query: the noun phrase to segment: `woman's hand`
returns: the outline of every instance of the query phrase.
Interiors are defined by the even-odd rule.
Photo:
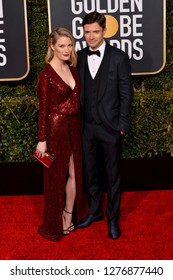
[[[44,155],[47,150],[47,145],[46,141],[42,142],[38,142],[36,149],[36,153],[38,156],[39,157],[44,157]]]

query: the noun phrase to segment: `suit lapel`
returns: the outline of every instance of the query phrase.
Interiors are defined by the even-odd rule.
[[[102,98],[103,94],[104,94],[107,83],[107,79],[109,71],[109,67],[111,54],[111,50],[110,46],[106,43],[106,46],[104,55],[101,65],[100,64],[101,70],[100,68],[101,72],[101,77],[99,86],[98,97],[98,101]]]

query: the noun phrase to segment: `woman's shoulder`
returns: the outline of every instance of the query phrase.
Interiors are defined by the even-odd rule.
[[[40,70],[37,76],[37,86],[49,81],[51,76],[51,70],[49,64],[46,64],[46,66]]]
[[[47,64],[39,71],[38,76],[40,77],[47,76],[49,74],[50,70],[50,66],[51,65]]]

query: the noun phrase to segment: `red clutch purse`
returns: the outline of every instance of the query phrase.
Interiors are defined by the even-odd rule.
[[[55,159],[55,157],[51,155],[47,152],[45,153],[44,157],[38,157],[36,153],[36,149],[33,154],[34,157],[44,165],[48,168],[49,168]]]

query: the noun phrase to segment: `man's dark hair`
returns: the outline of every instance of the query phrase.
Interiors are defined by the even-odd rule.
[[[106,25],[106,20],[105,16],[95,11],[85,15],[85,17],[83,19],[82,26],[86,25],[87,24],[91,24],[96,22],[97,23],[104,29],[105,29]]]

